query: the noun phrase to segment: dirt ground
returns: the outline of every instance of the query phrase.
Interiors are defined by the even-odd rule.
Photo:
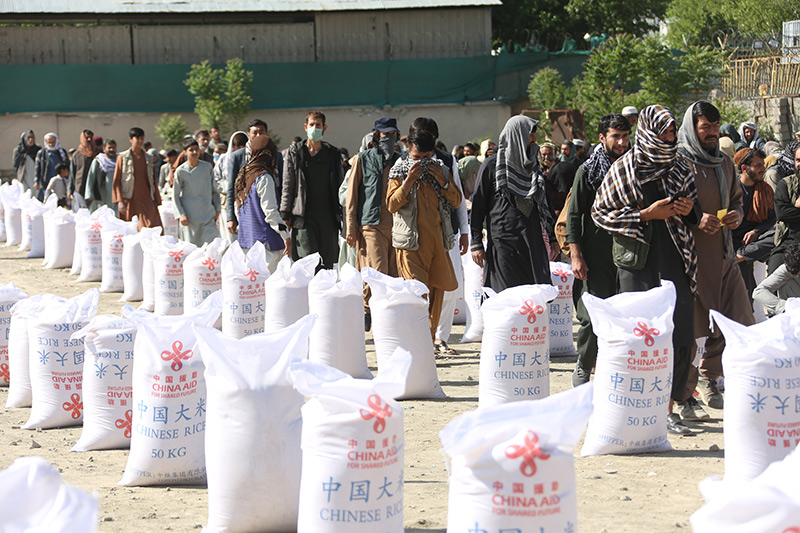
[[[713,418],[707,423],[686,423],[700,432],[693,436],[669,438],[675,450],[669,453],[576,458],[579,532],[668,532],[689,530],[689,516],[704,504],[698,490],[698,482],[710,475],[723,475],[722,411],[709,410]],[[74,453],[69,450],[80,436],[81,428],[32,431],[17,429],[28,419],[29,409],[0,409],[0,469],[5,469],[18,457],[38,454],[59,468],[65,481],[96,494],[100,500],[99,532],[122,532],[187,531],[198,530],[206,523],[207,495],[205,488],[130,488],[117,486],[128,458],[126,450]],[[407,532],[444,532],[446,528],[448,483],[438,432],[456,416],[477,407],[480,343],[458,344],[464,327],[455,325],[450,344],[461,353],[438,362],[439,378],[448,399],[432,401],[405,401],[405,500],[404,523]],[[67,270],[42,270],[41,259],[25,259],[25,253],[0,245],[0,283],[13,282],[31,295],[46,292],[72,297],[100,284],[96,283],[77,283]],[[575,357],[554,359],[551,363],[551,393],[570,388]],[[99,313],[119,314],[119,294],[101,294]],[[372,341],[368,338],[368,359],[371,371],[377,371]],[[5,405],[7,388],[0,390],[0,405]]]

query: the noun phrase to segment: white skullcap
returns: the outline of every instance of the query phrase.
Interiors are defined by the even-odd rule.
[[[637,109],[633,106],[628,106],[624,107],[621,114],[624,115],[637,115],[639,114]]]

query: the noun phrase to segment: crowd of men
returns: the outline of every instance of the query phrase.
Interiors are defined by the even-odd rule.
[[[264,243],[271,270],[285,254],[295,259],[319,252],[322,269],[349,262],[360,269],[368,265],[387,275],[420,280],[429,287],[430,324],[436,355],[458,353],[447,345],[459,286],[464,283],[460,256],[467,253],[484,269],[484,284],[498,292],[513,286],[550,283],[550,260],[570,261],[575,277],[578,360],[572,377],[575,386],[588,382],[597,359],[597,339],[580,295],[587,292],[604,299],[621,292],[648,290],[669,279],[677,294],[674,316],[672,398],[678,408],[668,416],[668,430],[679,435],[693,432],[682,421],[710,418],[693,394],[696,389],[706,405],[720,410],[725,403],[716,382],[722,375],[721,357],[725,342],[718,329],[709,329],[708,310],[715,309],[743,324],[754,324],[753,297],[771,314],[783,311],[788,297],[800,294],[800,141],[791,141],[784,149],[759,137],[756,123],[722,124],[719,110],[707,101],[697,101],[686,110],[679,126],[671,111],[655,104],[638,112],[633,106],[601,118],[595,139],[537,143],[538,121],[522,115],[510,118],[497,139],[445,148],[434,119],[417,117],[404,135],[394,117],[377,118],[354,156],[324,140],[328,127],[324,113],[311,110],[302,124],[306,139],[295,137],[288,148],[279,151],[264,120],[256,119],[224,141],[218,128],[199,130],[184,140],[183,150],[157,151],[146,143],[140,127],[129,130],[130,148],[118,153],[116,142],[83,130],[76,150],[64,151],[56,134],[48,132],[40,149],[32,131],[23,132],[13,158],[17,178],[41,200],[54,193],[61,205],[96,209],[106,204],[127,221],[137,215],[140,227],[162,225],[158,207],[164,197],[175,200],[184,238],[200,245],[220,235],[248,249],[257,241]],[[752,264],[767,262],[769,276],[757,286]],[[705,338],[705,351],[698,369],[692,365],[698,339]],[[365,289],[365,329],[370,329],[369,287]]]
[[[754,324],[753,296],[762,304],[769,315],[783,310],[787,297],[798,296],[797,273],[800,268],[794,221],[800,218],[800,176],[800,141],[791,141],[784,150],[766,154],[755,123],[743,123],[738,132],[730,125],[720,125],[720,111],[708,101],[697,101],[686,109],[679,127],[670,110],[654,104],[637,116],[635,138],[631,134],[631,121],[623,115],[608,115],[599,122],[598,144],[576,172],[566,210],[564,238],[576,278],[576,317],[580,325],[577,337],[579,355],[572,381],[577,386],[588,381],[597,358],[597,344],[589,317],[579,298],[584,291],[605,298],[620,292],[647,290],[668,279],[674,284],[677,296],[674,314],[672,397],[679,411],[668,416],[668,430],[679,435],[693,432],[681,420],[702,420],[710,417],[693,395],[695,390],[709,408],[723,409],[724,400],[717,383],[722,374],[722,353],[726,342],[717,328],[709,328],[709,309],[714,309],[745,325]],[[752,264],[757,261],[767,262],[769,277],[756,287]],[[693,366],[697,339],[706,339],[699,369]],[[768,172],[775,178],[764,180]]]

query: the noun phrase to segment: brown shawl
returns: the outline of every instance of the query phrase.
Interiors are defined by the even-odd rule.
[[[81,132],[80,138],[80,142],[79,146],[76,150],[77,152],[82,154],[88,158],[92,158],[96,156],[100,151],[96,150],[96,145],[91,141],[87,140]]]
[[[241,169],[236,178],[234,189],[236,204],[239,208],[243,205],[250,189],[258,177],[267,172],[268,172],[274,177],[276,170],[277,157],[278,149],[271,137],[266,147],[258,151],[252,153],[250,159]]]
[[[749,222],[760,223],[767,219],[769,210],[773,207],[774,199],[774,192],[770,186],[763,181],[756,182],[751,207],[746,217]]]

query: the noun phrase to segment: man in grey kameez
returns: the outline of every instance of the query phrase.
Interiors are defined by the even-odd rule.
[[[200,150],[197,141],[191,140],[185,147],[187,161],[179,166],[175,172],[173,201],[180,216],[180,233],[181,239],[199,246],[212,241],[220,235],[216,222],[220,212],[220,200],[213,177],[213,165],[200,159]]]
[[[701,419],[709,417],[693,398],[692,393],[697,386],[703,400],[710,407],[718,409],[723,408],[723,399],[716,386],[716,381],[722,374],[722,357],[725,341],[717,327],[712,333],[709,327],[709,310],[714,309],[744,325],[752,325],[755,321],[741,273],[735,261],[731,231],[739,226],[743,216],[742,195],[732,159],[718,150],[720,112],[710,102],[698,101],[688,108],[678,134],[678,156],[687,162],[695,181],[699,224],[693,230],[698,256],[697,291],[695,301],[695,338],[706,337],[705,350],[699,369],[701,377],[699,384],[697,368],[692,367],[687,384],[686,399],[681,405],[681,416],[686,419]]]

